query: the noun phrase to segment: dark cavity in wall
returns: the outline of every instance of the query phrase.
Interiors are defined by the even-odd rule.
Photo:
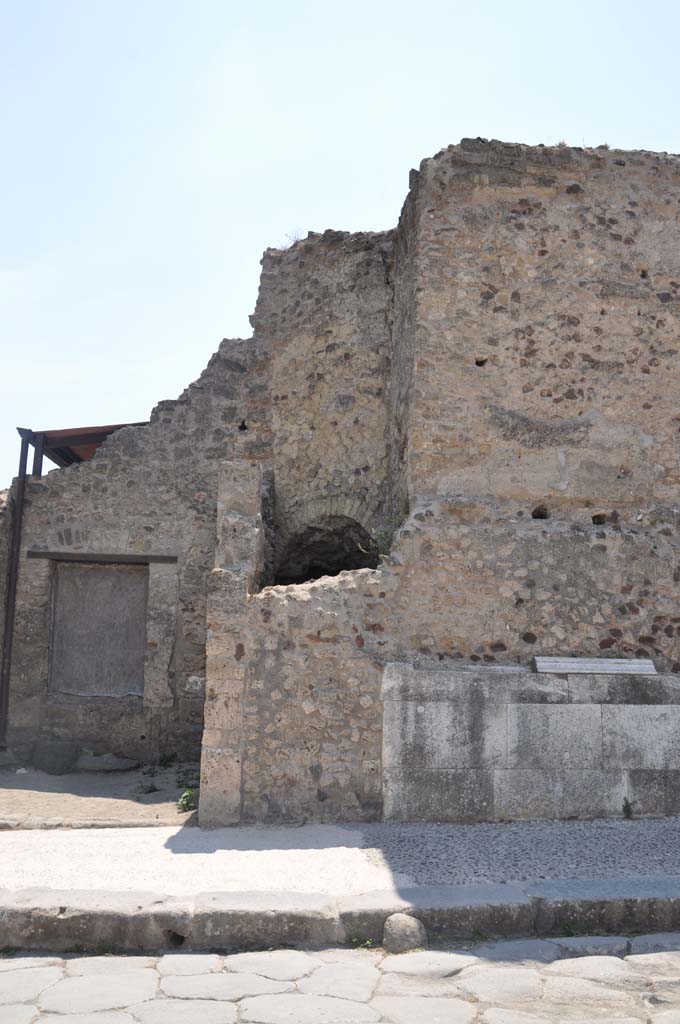
[[[353,570],[363,568],[377,568],[379,560],[378,550],[375,542],[368,532],[355,520],[342,516],[327,516],[305,526],[288,540],[279,556],[274,577],[274,584],[297,584],[317,579],[323,576],[334,576],[345,570]]]

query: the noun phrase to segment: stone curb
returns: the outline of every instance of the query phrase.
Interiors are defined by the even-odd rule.
[[[316,947],[381,942],[385,919],[396,911],[408,911],[423,922],[431,939],[468,940],[585,934],[625,934],[680,931],[680,877],[642,878],[589,881],[552,881],[496,885],[426,886],[373,892],[337,899],[326,894],[283,892],[231,892],[205,893],[185,898],[165,896],[149,892],[59,891],[42,889],[0,890],[0,950],[86,951],[119,953],[156,952],[170,949],[223,951],[285,947]]]

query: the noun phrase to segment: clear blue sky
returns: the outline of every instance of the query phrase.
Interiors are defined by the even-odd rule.
[[[277,0],[0,0],[0,346],[0,487],[16,472],[19,425],[40,429],[145,419],[157,400],[174,397],[199,373],[222,337],[249,337],[262,250],[311,229],[381,230],[395,225],[412,166],[451,142],[477,135],[515,141],[680,150],[678,55],[680,7],[675,0],[581,2],[344,0],[340,3]]]

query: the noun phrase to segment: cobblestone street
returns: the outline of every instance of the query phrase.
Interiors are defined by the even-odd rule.
[[[392,956],[368,949],[336,949],[308,952],[285,950],[219,956],[211,954],[175,954],[156,957],[76,956],[63,958],[45,955],[0,958],[0,1021],[4,1024],[209,1024],[378,1024],[540,1024],[547,1021],[680,1024],[680,933],[629,938],[613,936],[503,942],[464,949],[421,951]]]

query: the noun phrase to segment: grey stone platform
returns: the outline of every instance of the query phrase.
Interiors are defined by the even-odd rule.
[[[427,668],[395,663],[386,665],[383,680],[383,789],[385,816],[389,820],[453,822],[620,817],[625,804],[639,815],[671,815],[680,813],[680,677],[673,675],[621,674],[538,674],[512,666]]]

